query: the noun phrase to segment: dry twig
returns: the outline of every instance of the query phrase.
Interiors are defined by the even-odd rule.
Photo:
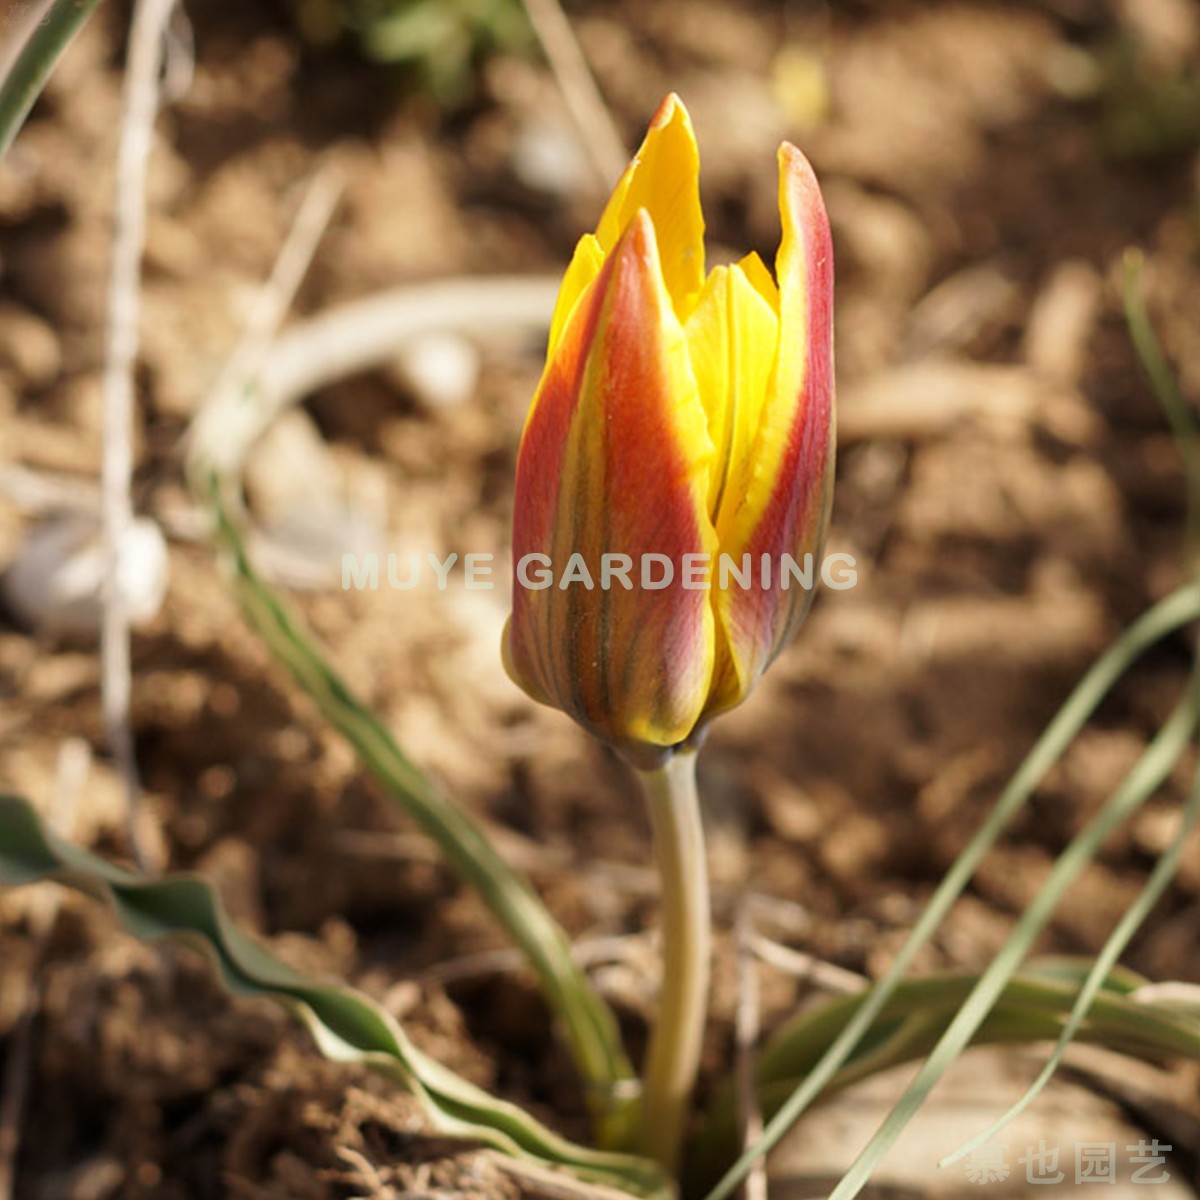
[[[752,948],[760,960],[800,980],[808,981],[831,992],[846,994],[859,994],[869,986],[869,981],[863,976],[756,934],[752,938]]]
[[[37,469],[13,463],[0,465],[0,492],[7,496],[21,512],[41,517],[65,511],[96,512],[100,502],[100,491],[93,482],[62,473]]]
[[[133,518],[131,488],[133,468],[134,380],[140,305],[140,266],[145,234],[145,177],[158,101],[158,83],[165,32],[175,0],[138,0],[134,10],[125,75],[122,120],[117,159],[117,184],[103,381],[102,523],[106,557],[105,600],[102,630],[102,707],[107,741],[126,791],[129,847],[140,870],[149,869],[138,835],[140,787],[129,715],[132,680],[130,622],[119,573],[121,551]]]
[[[193,421],[188,437],[189,471],[195,478],[215,469],[227,491],[226,502],[239,504],[241,467],[252,445],[265,430],[277,411],[261,393],[260,377],[275,338],[291,306],[336,207],[345,183],[341,172],[327,163],[312,176],[270,275],[257,294],[243,334]]]
[[[524,0],[526,10],[562,93],[569,112],[595,169],[602,188],[611,187],[624,169],[627,157],[622,139],[599,91],[570,23],[557,0]]]
[[[740,1131],[743,1150],[750,1147],[762,1136],[763,1120],[756,1083],[756,1047],[761,1028],[761,1014],[757,956],[755,952],[753,920],[750,902],[742,902],[738,907],[735,922],[737,1001],[735,1016],[735,1077]],[[767,1182],[765,1160],[759,1159],[748,1173],[743,1189],[744,1200],[767,1200]]]
[[[520,1159],[492,1150],[484,1150],[483,1154],[519,1185],[522,1195],[530,1200],[630,1200],[629,1194],[612,1187],[579,1179],[564,1171],[554,1170],[531,1161]]]

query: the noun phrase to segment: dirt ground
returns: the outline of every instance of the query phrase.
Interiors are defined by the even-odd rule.
[[[706,1081],[726,1073],[736,992],[727,930],[744,889],[781,900],[761,918],[769,935],[845,972],[876,976],[1038,732],[1091,660],[1129,620],[1182,579],[1183,477],[1177,451],[1132,352],[1121,314],[1122,251],[1143,247],[1150,307],[1186,397],[1200,398],[1200,6],[1185,0],[720,5],[713,0],[584,1],[567,8],[628,146],[667,90],[683,95],[699,133],[710,240],[718,257],[776,245],[774,150],[784,136],[805,148],[823,181],[836,239],[840,454],[831,548],[856,556],[858,586],[821,596],[804,632],[745,706],[716,724],[701,763],[721,931]],[[136,506],[179,530],[186,505],[179,441],[229,353],[289,227],[304,179],[332,160],[346,191],[297,301],[300,315],[401,283],[559,270],[602,201],[550,73],[535,54],[495,53],[480,66],[473,98],[451,111],[353,46],[307,46],[286,5],[191,3],[195,77],[159,118],[150,171]],[[159,867],[210,874],[240,922],[304,967],[348,979],[389,1006],[426,1050],[581,1137],[582,1102],[529,978],[487,953],[504,945],[484,911],[393,810],[245,626],[204,542],[173,537],[166,606],[135,638],[133,720],[145,789],[144,836]],[[31,987],[37,1000],[15,1196],[74,1200],[516,1194],[494,1163],[429,1139],[413,1103],[368,1073],[327,1065],[280,1012],[226,999],[188,952],[132,944],[92,902],[65,895],[46,937],[37,935],[40,888],[0,897],[0,1056],[10,1057]],[[346,679],[382,714],[412,756],[485,822],[573,935],[595,945],[595,970],[639,1054],[653,997],[648,825],[629,775],[557,713],[535,707],[503,676],[498,650],[505,592],[347,592],[330,585],[292,593]],[[443,347],[432,380],[408,359],[317,392],[272,433],[250,463],[249,497],[265,530],[330,546],[353,527],[382,549],[493,552],[503,579],[515,449],[540,362],[537,340],[493,335]],[[95,480],[98,471],[104,302],[127,5],[111,0],[73,46],[0,172],[0,463]],[[1183,639],[1163,643],[1122,684],[987,862],[920,966],[983,967],[1067,841],[1132,763],[1179,696],[1190,659]],[[73,837],[109,855],[125,855],[120,790],[103,745],[96,653],[0,626],[0,783],[49,808],[63,741],[81,738],[96,753],[72,820]],[[1166,843],[1193,764],[1189,762],[1083,874],[1041,942],[1046,952],[1095,953]],[[1200,982],[1200,842],[1125,959],[1150,978]],[[764,967],[761,1018],[768,1028],[814,993],[813,984]],[[32,517],[0,494],[0,557],[11,558]],[[1200,1136],[1173,1160],[1194,1171]],[[479,383],[455,387],[456,363]]]

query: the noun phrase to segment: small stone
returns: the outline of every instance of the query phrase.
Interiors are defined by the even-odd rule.
[[[591,169],[584,151],[572,129],[560,120],[539,116],[525,121],[517,131],[510,151],[512,172],[521,183],[532,190],[561,199],[569,198],[579,192],[581,182],[590,183]]]
[[[27,386],[38,388],[47,386],[57,378],[61,369],[61,353],[58,338],[50,325],[23,309],[11,304],[0,305],[0,367],[12,368]]]
[[[475,394],[480,374],[479,352],[472,343],[459,335],[447,332],[428,334],[406,345],[398,355],[395,368],[399,382],[411,392],[422,407],[434,411],[458,408],[468,403]]]
[[[62,515],[33,528],[0,578],[0,601],[22,626],[49,636],[92,641],[99,635],[103,616],[105,555],[99,518],[91,513],[74,512]],[[167,544],[160,529],[151,519],[139,518],[132,522],[121,545],[118,577],[133,625],[147,624],[159,611],[165,597],[168,574]]]

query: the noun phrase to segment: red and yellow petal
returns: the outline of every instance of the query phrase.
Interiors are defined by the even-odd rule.
[[[749,552],[754,569],[751,587],[714,590],[721,658],[708,711],[712,714],[739,702],[798,628],[814,594],[794,581],[786,590],[777,586],[782,555],[791,554],[802,567],[805,553],[819,561],[831,503],[835,434],[832,312],[833,297],[833,253],[828,219],[814,172],[800,151],[786,143],[779,151],[782,238],[776,262],[779,296],[779,337],[770,386],[750,452],[736,462],[728,485],[740,502],[723,507],[716,525],[722,550],[739,562]],[[763,587],[758,567],[763,555],[770,555],[774,567],[773,586]]]
[[[535,398],[518,459],[513,545],[514,565],[535,552],[551,558],[555,584],[535,592],[514,578],[513,614],[507,631],[506,660],[515,679],[532,695],[565,711],[594,733],[617,746],[672,746],[688,737],[706,703],[714,662],[714,619],[708,592],[673,586],[648,592],[637,585],[642,553],[665,554],[680,580],[684,554],[714,554],[717,540],[708,517],[707,496],[713,453],[684,335],[664,282],[652,222],[646,211],[637,213],[596,277],[574,306]],[[603,554],[627,554],[634,560],[633,589],[600,587]],[[595,585],[590,589],[577,580],[562,588],[558,581],[572,555],[579,555]]]
[[[553,317],[547,366],[526,423],[519,460],[514,533],[514,567],[531,554],[550,558],[555,581],[547,590],[529,590],[515,571],[513,615],[505,634],[505,665],[528,693],[567,712],[597,735],[629,751],[679,744],[710,716],[741,701],[804,618],[812,596],[811,577],[781,587],[783,563],[790,555],[803,570],[817,567],[829,514],[834,448],[832,353],[832,246],[820,190],[804,155],[787,144],[780,150],[780,202],[783,230],[774,279],[756,254],[705,278],[697,144],[683,103],[670,95],[658,111],[641,148],[615,188],[595,233],[581,239],[566,273]],[[648,552],[670,560],[677,581],[659,590],[602,584],[605,554],[639,561]],[[710,556],[713,589],[680,587],[688,555]],[[720,588],[722,554],[741,572],[748,556],[751,579]],[[561,571],[578,561],[574,576],[561,587]]]

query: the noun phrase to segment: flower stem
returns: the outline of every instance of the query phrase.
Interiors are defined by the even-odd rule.
[[[663,766],[639,773],[650,809],[655,855],[662,885],[662,977],[658,1015],[652,1031],[644,1071],[639,1148],[671,1172],[677,1168],[682,1137],[700,1057],[709,989],[710,937],[709,890],[704,840],[696,784],[696,751],[676,752]]]

